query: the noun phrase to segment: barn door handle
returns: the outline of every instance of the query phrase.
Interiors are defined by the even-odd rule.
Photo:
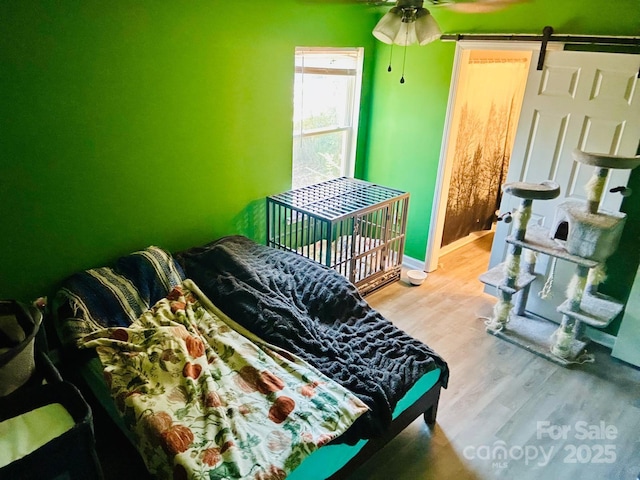
[[[512,213],[509,211],[499,215],[498,214],[496,221],[504,221],[505,224],[507,224],[511,223],[513,219],[512,217]]]
[[[620,192],[623,197],[629,197],[632,193],[632,189],[628,187],[624,186],[619,186],[609,189],[610,193],[616,193]]]

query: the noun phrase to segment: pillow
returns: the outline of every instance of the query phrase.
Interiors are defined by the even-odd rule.
[[[63,305],[57,311],[64,311],[64,304],[68,306],[67,310],[71,315],[67,318],[60,318],[59,331],[64,344],[75,343],[84,336],[105,327],[127,326],[137,319],[140,315],[165,296],[185,279],[184,272],[169,253],[158,247],[151,246],[143,250],[133,253],[118,259],[113,267],[101,267],[73,274],[64,281],[58,295],[58,301]]]

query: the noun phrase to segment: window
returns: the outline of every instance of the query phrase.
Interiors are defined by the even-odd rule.
[[[363,59],[363,48],[306,48],[296,47],[295,57],[293,156],[292,187],[298,188],[342,176],[353,176],[354,171]]]

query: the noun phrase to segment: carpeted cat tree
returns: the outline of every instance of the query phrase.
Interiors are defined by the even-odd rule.
[[[586,186],[587,201],[567,200],[557,206],[552,227],[548,230],[536,225],[528,226],[533,200],[554,200],[560,193],[560,187],[551,181],[538,184],[521,182],[504,184],[503,191],[521,199],[520,207],[511,215],[514,221],[512,233],[506,240],[510,247],[505,262],[480,276],[480,281],[497,289],[498,297],[492,316],[486,323],[487,332],[520,346],[563,366],[593,360],[583,352],[588,342],[583,336],[584,325],[589,325],[596,328],[604,328],[621,313],[624,304],[598,292],[598,286],[604,279],[605,262],[618,247],[626,219],[625,213],[600,210],[599,206],[610,169],[632,169],[640,165],[640,156],[626,157],[590,153],[575,149],[573,153],[574,160],[594,167],[593,176]],[[539,252],[553,257],[553,265],[557,259],[575,264],[575,272],[566,290],[567,298],[557,309],[562,315],[561,325],[526,314],[526,307],[530,286],[536,278],[535,269],[536,257]],[[625,187],[611,189],[627,196],[631,191]],[[546,288],[553,279],[553,271],[540,295],[544,298]]]

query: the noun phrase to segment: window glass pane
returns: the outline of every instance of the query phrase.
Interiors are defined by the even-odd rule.
[[[325,48],[297,47],[295,58],[293,140],[293,166],[292,185],[297,188],[345,175],[352,176],[355,160],[355,141],[357,134],[360,86],[362,72],[363,48]]]
[[[342,176],[341,170],[344,157],[344,152],[347,145],[347,131],[339,131],[330,133],[294,138],[294,157],[293,188],[298,188]]]
[[[297,116],[294,120],[295,133],[318,130],[320,128],[333,128],[351,126],[351,102],[354,78],[346,76],[323,75],[315,74],[296,74],[296,83],[294,89],[298,97],[294,99],[296,105],[300,107],[297,112]]]

